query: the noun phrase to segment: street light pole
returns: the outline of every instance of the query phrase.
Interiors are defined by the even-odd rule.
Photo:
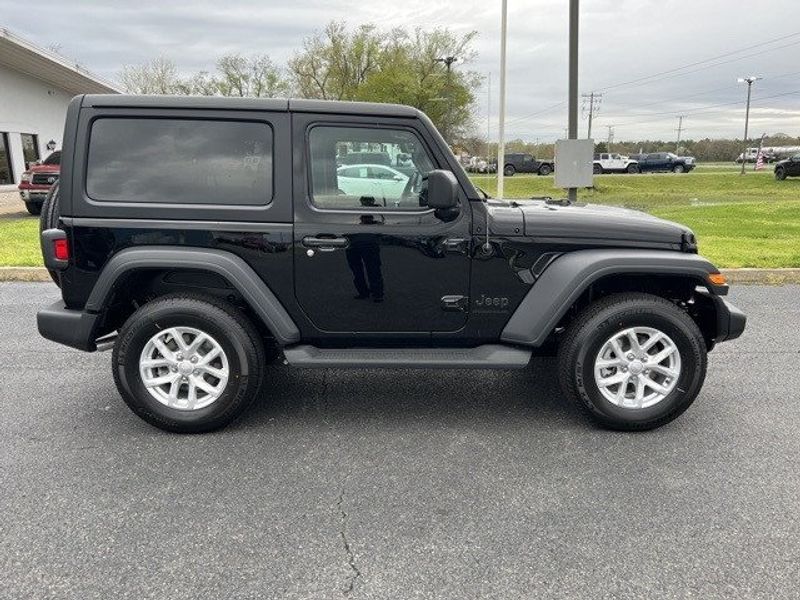
[[[499,97],[498,151],[497,154],[497,171],[498,175],[497,186],[497,198],[503,198],[504,194],[504,172],[505,143],[504,139],[506,99],[506,51],[507,29],[507,0],[502,0],[501,13],[501,43]]]
[[[450,139],[451,117],[452,93],[451,94],[452,84],[451,73],[452,65],[458,61],[458,57],[450,55],[440,58],[436,58],[435,62],[443,63],[446,67],[447,74],[446,85],[446,92],[447,100],[445,110],[445,126],[442,132],[448,144],[452,144],[452,140]]]
[[[578,46],[579,24],[579,0],[570,0],[569,13],[569,65],[568,110],[568,133],[569,139],[577,140],[578,134]],[[568,188],[568,201],[571,203],[577,202],[577,188]]]
[[[738,83],[747,83],[747,95],[746,114],[744,136],[744,149],[742,155],[742,160],[741,175],[745,174],[746,161],[747,155],[747,145],[749,126],[749,119],[751,96],[752,84],[762,78],[758,76],[750,76],[745,78],[739,78]]]

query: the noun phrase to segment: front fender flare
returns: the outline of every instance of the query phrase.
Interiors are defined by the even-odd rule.
[[[253,310],[263,321],[280,345],[286,345],[300,341],[299,329],[278,299],[266,284],[242,258],[227,251],[203,248],[180,248],[161,246],[149,246],[122,250],[114,255],[104,267],[85,305],[85,310],[91,313],[101,313],[116,282],[127,273],[138,270],[160,268],[170,269],[181,268],[209,271],[224,277],[242,296]]]
[[[727,286],[712,285],[708,280],[708,274],[719,272],[711,262],[697,255],[673,251],[610,249],[592,249],[569,252],[553,261],[537,280],[515,311],[501,334],[501,341],[537,347],[542,345],[550,335],[566,312],[592,283],[606,276],[618,274],[665,275],[678,275],[695,279],[698,285],[705,286],[712,294],[723,295],[727,293]]]

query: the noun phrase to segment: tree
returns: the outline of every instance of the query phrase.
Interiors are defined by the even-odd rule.
[[[289,86],[280,70],[267,55],[256,55],[245,57],[239,54],[232,54],[221,57],[217,63],[216,89],[222,96],[255,97],[275,97],[287,95]]]
[[[133,94],[170,94],[181,93],[181,82],[178,76],[177,68],[174,62],[164,57],[159,57],[141,65],[125,65],[120,76],[120,81],[126,92]]]
[[[474,91],[480,83],[480,75],[443,64],[440,59],[450,56],[458,57],[460,65],[473,59],[476,53],[470,48],[477,33],[473,32],[458,36],[445,29],[424,30],[420,28],[410,32],[400,27],[381,34],[372,25],[362,25],[351,32],[343,22],[331,22],[324,31],[305,39],[302,50],[289,61],[289,70],[297,94],[303,97],[340,100],[354,100],[408,104],[426,112],[440,130],[447,141],[452,143],[468,127],[475,101]]]
[[[335,100],[351,100],[355,98],[358,88],[377,67],[379,56],[382,50],[382,42],[373,25],[362,25],[352,32],[348,31],[347,25],[342,22],[330,22],[322,32],[315,34],[304,40],[303,49],[289,60],[289,68],[296,91],[302,97]]]

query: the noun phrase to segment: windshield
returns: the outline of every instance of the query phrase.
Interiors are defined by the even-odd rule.
[[[46,165],[60,165],[60,158],[61,152],[57,151],[49,155],[42,163]]]

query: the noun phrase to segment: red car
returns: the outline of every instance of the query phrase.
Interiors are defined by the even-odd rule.
[[[51,186],[58,181],[60,170],[60,163],[61,151],[55,151],[39,164],[32,165],[22,174],[20,183],[18,187],[21,198],[25,202],[26,208],[31,215],[39,215],[41,211],[43,202]]]

